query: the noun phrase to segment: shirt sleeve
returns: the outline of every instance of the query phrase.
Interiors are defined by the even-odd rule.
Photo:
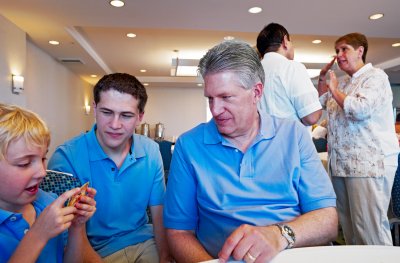
[[[164,227],[181,230],[194,230],[197,226],[198,214],[196,198],[196,183],[193,172],[188,161],[185,157],[184,147],[182,147],[182,139],[179,138],[175,146],[174,153],[172,159],[164,207]]]
[[[306,69],[304,65],[299,63],[294,63],[290,73],[288,74],[291,76],[290,81],[288,84],[290,86],[290,90],[289,95],[291,98],[292,103],[299,117],[302,118],[322,108],[318,97],[318,93],[307,73]]]
[[[299,148],[301,161],[300,178],[298,184],[298,190],[301,212],[303,214],[318,209],[329,207],[336,207],[336,196],[330,179],[317,153],[314,145],[306,129],[303,129],[299,138]]]
[[[361,87],[357,89],[355,93],[347,96],[344,101],[344,111],[347,117],[356,120],[362,121],[370,118],[376,111],[380,109],[383,104],[387,103],[388,98],[391,98],[387,91],[390,90],[390,85],[388,79],[376,72],[374,75],[370,77],[364,82],[360,83]]]
[[[154,177],[149,203],[150,206],[162,205],[164,202],[165,188],[164,173],[161,154],[158,148],[158,146],[152,148],[151,152],[149,154],[150,158],[152,158],[153,162],[152,166],[154,169]]]
[[[57,148],[49,160],[47,165],[48,169],[61,172],[70,173],[74,176],[76,177],[76,172],[72,164],[66,147],[62,145],[62,146],[57,147]]]

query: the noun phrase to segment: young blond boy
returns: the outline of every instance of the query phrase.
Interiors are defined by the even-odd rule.
[[[96,193],[95,189],[89,188],[87,196],[81,197],[79,202],[73,207],[64,207],[64,202],[79,191],[79,187],[66,192],[56,199],[50,194],[40,190],[38,186],[46,174],[45,160],[50,140],[50,134],[46,125],[36,114],[21,108],[0,103],[0,262],[80,262],[83,258],[83,247],[88,243],[85,233],[85,223],[94,213],[96,204],[93,198]],[[66,246],[63,233],[68,229],[68,238]]]

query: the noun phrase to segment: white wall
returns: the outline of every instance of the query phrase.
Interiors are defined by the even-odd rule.
[[[68,139],[90,128],[93,121],[93,116],[84,114],[84,106],[86,101],[88,102],[92,101],[91,95],[92,89],[90,85],[85,82],[47,54],[27,40],[24,32],[0,15],[0,102],[14,104],[27,108],[39,114],[47,122],[52,134],[52,142],[50,146],[48,156],[51,156],[56,146]],[[25,77],[24,88],[24,92],[18,95],[11,92],[11,74],[21,74]]]
[[[159,122],[163,123],[165,128],[165,138],[171,140],[172,136],[178,136],[201,123],[206,121],[206,111],[207,107],[206,100],[203,94],[203,87],[193,88],[155,88],[147,87],[148,98],[143,121],[149,123],[151,127],[151,137],[154,137],[154,133],[155,125]]]
[[[33,44],[29,42],[27,44],[27,62],[25,84],[26,89],[24,92],[27,98],[27,107],[41,116],[47,122],[52,134],[52,140],[49,152],[49,156],[54,151],[55,147],[64,142],[64,141],[90,129],[93,122],[93,114],[85,115],[84,110],[85,103],[91,103],[92,99],[92,89],[91,85],[81,79]]]
[[[26,60],[26,36],[25,32],[21,30],[2,16],[0,14],[0,102],[10,103],[25,106],[26,102],[26,96],[22,95],[23,96],[12,94],[11,89],[11,78],[12,74],[17,75],[24,75]]]

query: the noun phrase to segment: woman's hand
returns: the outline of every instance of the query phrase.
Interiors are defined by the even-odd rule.
[[[328,86],[326,82],[326,73],[330,70],[334,63],[336,59],[336,56],[334,56],[334,58],[327,64],[321,69],[318,81],[318,90],[319,96],[320,96],[324,94],[329,90]]]
[[[319,80],[323,79],[325,82],[326,78],[326,75],[329,70],[330,70],[334,63],[336,59],[336,56],[334,56],[332,60],[321,69],[319,77]]]

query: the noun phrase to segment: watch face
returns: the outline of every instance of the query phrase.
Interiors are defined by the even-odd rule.
[[[295,235],[294,234],[293,230],[289,227],[286,225],[283,226],[285,232],[287,232],[287,234],[291,236],[293,239]]]
[[[276,224],[276,226],[278,226],[281,231],[282,236],[287,240],[288,244],[287,248],[291,248],[293,247],[296,240],[294,231],[288,226],[286,225],[280,224]]]

